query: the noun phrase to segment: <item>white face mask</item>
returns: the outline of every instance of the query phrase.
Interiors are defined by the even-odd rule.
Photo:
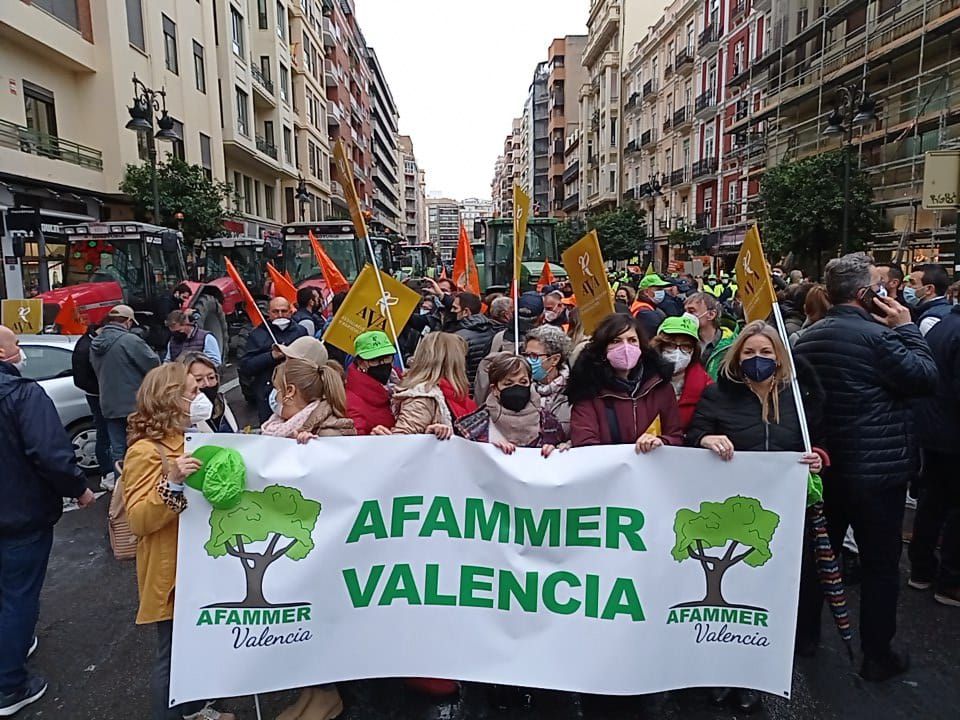
[[[665,290],[654,290],[654,301],[657,305],[663,301],[665,294]]]
[[[24,369],[27,364],[27,358],[22,349],[19,352],[19,360],[15,362],[11,363],[18,371],[22,373]]]
[[[283,330],[290,326],[291,322],[290,318],[277,318],[271,322],[277,327]]]
[[[196,397],[190,401],[190,422],[191,426],[207,421],[211,418],[213,410],[213,403],[202,393],[198,393]]]
[[[279,399],[277,391],[275,387],[270,393],[268,399],[268,403],[271,410],[275,415],[279,416],[281,409],[282,405]]]
[[[692,359],[692,353],[676,347],[676,349],[662,353],[663,358],[673,364],[674,368],[674,375],[679,374],[687,369]]]

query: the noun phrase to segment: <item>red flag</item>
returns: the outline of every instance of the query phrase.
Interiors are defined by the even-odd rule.
[[[320,243],[311,231],[307,231],[315,255],[318,261],[322,275],[328,288],[335,293],[342,291],[349,290],[350,286],[349,283],[334,262],[328,256]]]
[[[72,295],[68,295],[67,299],[63,303],[54,321],[59,328],[61,334],[70,335],[80,335],[85,332],[87,326],[80,316],[78,307],[75,300]]]
[[[549,258],[547,258],[544,263],[537,285],[537,291],[540,292],[548,285],[553,285],[555,281],[550,265]]]
[[[474,258],[468,235],[465,226],[461,223],[459,241],[453,269],[454,281],[458,287],[476,295],[480,295],[480,286],[478,270]]]
[[[224,258],[227,273],[238,289],[244,301],[244,309],[254,327],[258,327],[264,320],[256,303],[249,290],[229,258]]]
[[[285,270],[283,274],[286,279],[290,284],[295,286],[293,279],[288,270]]]
[[[440,279],[449,279],[447,273],[446,268],[444,263],[442,266],[442,271]]]
[[[292,304],[296,304],[297,300],[297,290],[295,286],[270,263],[265,264],[274,286],[274,297],[279,296],[285,298]]]

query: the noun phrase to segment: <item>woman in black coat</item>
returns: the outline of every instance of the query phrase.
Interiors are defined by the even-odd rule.
[[[728,352],[716,383],[705,390],[697,406],[693,420],[686,436],[686,445],[709,449],[725,460],[732,460],[735,451],[804,451],[804,444],[790,380],[789,355],[776,329],[761,320],[746,325]],[[798,377],[809,428],[817,428],[823,401],[823,390],[809,367],[798,363]],[[713,699],[718,704],[731,703],[744,712],[752,712],[761,705],[759,692],[733,688],[718,688],[713,691]],[[819,591],[809,552],[804,552],[804,586],[802,593]],[[815,452],[803,455],[802,461],[816,474],[822,469],[822,456]]]

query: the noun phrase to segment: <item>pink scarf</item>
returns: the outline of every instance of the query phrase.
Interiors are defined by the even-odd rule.
[[[314,401],[306,406],[288,420],[284,420],[275,413],[261,426],[261,434],[269,436],[288,438],[295,438],[309,418],[311,414],[317,407],[320,401]]]

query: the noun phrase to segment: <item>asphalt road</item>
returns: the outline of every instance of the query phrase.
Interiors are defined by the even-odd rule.
[[[155,646],[152,629],[134,626],[137,598],[134,563],[114,561],[108,545],[106,516],[108,496],[102,497],[93,509],[68,512],[58,525],[38,623],[39,649],[30,662],[31,669],[45,675],[51,683],[46,697],[16,717],[33,719],[64,718],[68,720],[139,720],[148,718],[149,673]],[[938,720],[958,717],[960,702],[960,611],[935,605],[930,594],[907,589],[904,563],[904,587],[901,597],[899,642],[910,651],[914,666],[906,676],[882,685],[860,681],[832,627],[824,626],[824,646],[815,658],[795,661],[792,701],[769,697],[757,718],[808,720]],[[484,686],[467,685],[452,718],[535,718],[545,720],[662,718],[666,720],[700,720],[739,717],[735,712],[710,707],[703,689],[616,700],[596,709],[592,703],[586,710],[577,697],[560,693],[536,693],[532,713],[501,713],[492,709]],[[394,720],[430,717],[430,706],[392,679],[340,685],[348,709],[342,717],[352,720]],[[272,718],[297,695],[290,691],[262,697],[263,718]],[[257,718],[252,698],[233,698],[221,704],[244,720]],[[235,389],[228,395],[242,425],[256,420]],[[860,590],[850,587],[850,602],[855,625]],[[570,661],[589,663],[589,657]]]

